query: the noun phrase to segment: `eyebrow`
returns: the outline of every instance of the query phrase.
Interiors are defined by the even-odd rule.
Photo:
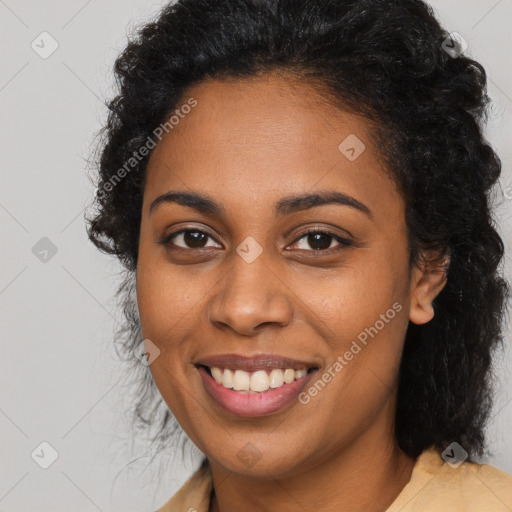
[[[294,195],[286,197],[275,203],[274,208],[276,216],[283,216],[292,213],[323,205],[332,204],[339,204],[353,208],[362,212],[372,219],[373,217],[371,210],[364,204],[349,195],[336,191],[321,191],[313,194]],[[159,205],[166,203],[176,203],[194,209],[199,212],[208,215],[213,215],[221,217],[225,216],[225,208],[219,203],[210,197],[196,193],[181,191],[170,191],[154,199],[148,211],[150,215]]]

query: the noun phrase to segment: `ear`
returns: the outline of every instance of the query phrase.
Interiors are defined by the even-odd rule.
[[[433,302],[445,285],[447,281],[447,270],[449,265],[450,259],[448,255],[438,252],[429,251],[424,253],[424,256],[421,262],[413,267],[411,279],[410,296],[410,306],[409,317],[410,321],[416,324],[423,324],[428,322],[434,317]]]

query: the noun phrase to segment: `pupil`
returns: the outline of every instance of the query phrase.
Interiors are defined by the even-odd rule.
[[[308,234],[308,242],[311,247],[316,250],[323,250],[328,249],[331,244],[331,236],[326,234],[316,233],[318,234]],[[322,237],[324,242],[322,244]]]
[[[188,231],[184,233],[184,237],[185,243],[191,247],[203,247],[204,244],[201,244],[201,242],[205,243],[205,239],[209,236],[204,233],[189,231]]]

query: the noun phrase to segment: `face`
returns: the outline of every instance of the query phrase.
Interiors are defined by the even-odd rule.
[[[367,119],[333,108],[306,84],[294,84],[288,79],[268,75],[243,81],[206,81],[188,90],[183,105],[192,97],[196,106],[182,109],[179,120],[155,148],[147,168],[137,272],[137,298],[144,338],[161,351],[149,367],[161,395],[188,436],[210,460],[233,472],[249,475],[290,474],[308,465],[322,464],[348,446],[366,442],[389,442],[392,432],[398,367],[408,322],[414,313],[412,297],[418,281],[410,271],[404,204],[371,140]]]

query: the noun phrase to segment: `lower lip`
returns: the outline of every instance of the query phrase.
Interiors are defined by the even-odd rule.
[[[215,381],[204,367],[200,366],[198,370],[206,390],[211,397],[225,410],[236,415],[246,417],[257,417],[274,413],[284,409],[294,401],[298,396],[316,370],[312,371],[305,376],[289,384],[284,384],[277,388],[260,393],[249,393],[239,392],[225,387]]]

